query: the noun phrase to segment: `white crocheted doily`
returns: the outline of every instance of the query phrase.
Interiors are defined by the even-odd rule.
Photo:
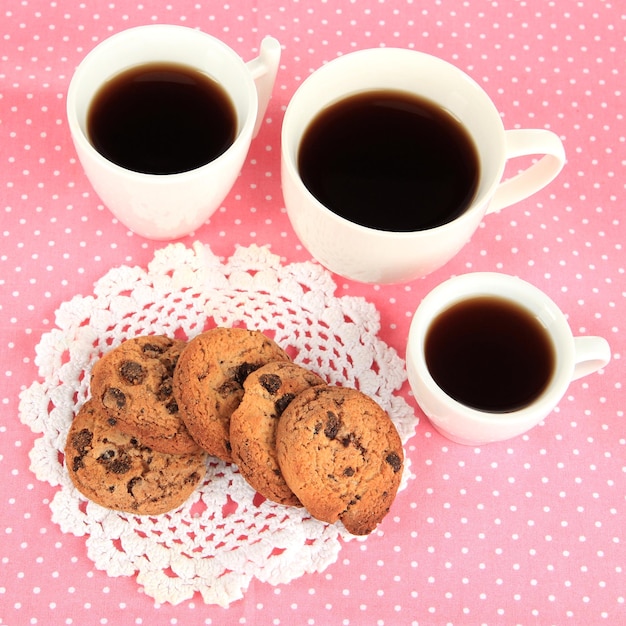
[[[379,339],[379,314],[375,307],[360,297],[334,297],[336,286],[328,272],[312,262],[285,265],[265,247],[240,248],[224,263],[205,245],[197,243],[191,248],[176,243],[157,251],[148,268],[122,266],[111,270],[95,283],[94,295],[75,297],[56,310],[56,327],[42,336],[35,352],[40,379],[20,394],[20,419],[39,434],[30,453],[31,467],[37,478],[59,488],[51,503],[52,519],[65,532],[85,537],[89,559],[111,576],[132,576],[156,602],[178,604],[199,592],[206,603],[225,606],[242,597],[253,577],[271,584],[285,583],[306,573],[320,572],[336,560],[342,542],[354,538],[339,524],[329,525],[311,518],[304,509],[283,506],[260,498],[233,466],[211,458],[205,481],[181,508],[161,516],[139,516],[112,511],[88,501],[75,489],[62,463],[67,431],[76,412],[89,395],[90,368],[102,354],[129,337],[150,333],[189,338],[212,326],[243,326],[269,333],[299,363],[310,366],[330,383],[355,387],[375,398],[392,417],[404,444],[414,434],[418,421],[411,407],[396,393],[405,381],[405,364],[395,351]],[[401,487],[412,477],[408,458]]]

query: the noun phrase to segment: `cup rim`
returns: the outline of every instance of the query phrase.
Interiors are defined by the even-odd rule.
[[[440,405],[455,411],[462,411],[465,420],[477,424],[502,427],[505,419],[507,426],[522,425],[539,416],[544,416],[557,405],[570,383],[574,366],[574,339],[564,314],[553,300],[543,291],[534,285],[516,276],[497,272],[471,272],[452,277],[438,285],[423,298],[416,310],[410,326],[407,344],[407,366],[435,398]],[[460,302],[485,295],[492,295],[512,300],[535,315],[539,307],[544,313],[542,321],[547,318],[560,338],[555,341],[554,332],[550,332],[556,359],[554,371],[546,387],[533,402],[517,410],[502,412],[482,411],[459,402],[444,392],[431,376],[424,357],[424,342],[430,326],[437,315],[451,306]],[[519,291],[519,297],[513,298],[508,290],[514,288]],[[449,293],[440,305],[436,301]],[[481,284],[480,289],[473,288],[473,284]],[[533,306],[528,305],[532,300]]]
[[[172,24],[145,24],[121,30],[99,41],[78,63],[70,80],[66,95],[66,116],[72,139],[89,157],[105,168],[119,176],[125,176],[134,180],[144,180],[154,184],[168,184],[175,180],[181,181],[205,176],[207,171],[214,167],[215,163],[229,155],[242,142],[251,137],[255,122],[258,97],[253,78],[244,61],[230,46],[218,38],[197,28]],[[139,31],[148,32],[156,36],[160,33],[178,33],[204,40],[219,48],[242,68],[242,78],[246,81],[248,96],[252,98],[253,105],[247,117],[239,127],[237,134],[229,147],[220,155],[211,161],[193,169],[169,174],[155,174],[131,170],[117,164],[103,156],[91,143],[78,118],[76,102],[79,89],[79,82],[88,69],[90,63],[109,48],[113,47],[121,40],[134,38]],[[124,70],[119,70],[111,73],[112,77]],[[131,63],[127,68],[134,67]]]
[[[335,57],[314,71],[302,81],[288,102],[282,122],[281,135],[281,153],[282,167],[292,182],[323,215],[341,225],[350,227],[361,233],[375,233],[377,237],[397,240],[423,237],[432,234],[445,237],[445,232],[459,227],[466,228],[466,223],[480,218],[486,213],[491,196],[501,180],[505,167],[505,158],[495,172],[492,180],[481,190],[477,191],[469,206],[453,220],[431,228],[406,231],[390,231],[367,226],[349,220],[329,209],[312,194],[302,180],[297,168],[297,156],[302,134],[296,137],[291,128],[295,104],[310,85],[324,80],[325,74],[339,65],[346,64],[359,58],[399,55],[412,58],[421,57],[455,72],[484,98],[492,110],[494,120],[497,120],[502,152],[504,154],[505,128],[495,105],[487,93],[478,82],[457,66],[439,57],[419,50],[397,47],[380,47],[357,50]],[[330,101],[325,106],[348,97],[359,91],[349,91]],[[308,123],[314,118],[310,116]]]

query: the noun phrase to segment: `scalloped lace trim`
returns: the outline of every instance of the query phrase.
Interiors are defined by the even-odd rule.
[[[110,576],[132,576],[157,603],[181,603],[198,592],[206,603],[226,606],[243,596],[252,578],[274,585],[290,581],[306,573],[321,572],[337,559],[343,541],[355,539],[339,524],[329,525],[311,518],[305,510],[280,505],[261,499],[232,465],[211,459],[205,481],[182,507],[161,516],[136,516],[109,510],[86,500],[73,486],[61,460],[68,428],[78,408],[89,396],[89,373],[94,362],[106,351],[135,335],[150,333],[191,338],[208,327],[242,325],[267,332],[300,363],[309,366],[333,384],[355,387],[375,398],[392,417],[404,444],[414,434],[418,421],[411,407],[396,393],[406,379],[404,363],[397,353],[377,337],[381,325],[377,309],[361,297],[334,297],[336,286],[327,270],[312,262],[285,265],[266,247],[240,247],[223,263],[208,246],[197,242],[190,249],[177,242],[157,251],[146,269],[124,266],[112,269],[96,282],[93,295],[77,296],[61,305],[55,314],[55,328],[43,335],[35,350],[40,379],[20,394],[20,419],[36,433],[41,433],[30,452],[31,468],[38,479],[59,488],[51,502],[52,520],[66,533],[85,537],[88,557]],[[401,489],[413,478],[407,458]]]

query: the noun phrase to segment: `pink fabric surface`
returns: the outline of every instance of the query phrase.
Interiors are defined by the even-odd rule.
[[[26,0],[3,5],[0,29],[0,347],[3,357],[0,386],[0,624],[579,624],[626,623],[626,433],[623,355],[626,338],[624,277],[626,125],[623,112],[626,15],[621,2],[488,2],[300,0],[94,2]],[[28,452],[36,435],[18,419],[18,394],[38,377],[34,349],[42,334],[54,327],[54,310],[77,294],[89,295],[94,281],[116,265],[145,265],[163,243],[141,239],[116,221],[92,190],[76,158],[65,119],[65,94],[75,65],[97,42],[126,27],[151,23],[173,23],[198,28],[223,39],[246,60],[256,56],[261,37],[273,34],[283,45],[281,67],[266,119],[235,186],[211,221],[182,242],[204,241],[219,255],[230,256],[237,245],[267,244],[287,262],[309,260],[286,219],[281,192],[279,136],[284,109],[297,86],[311,71],[340,54],[367,47],[398,46],[430,52],[460,66],[486,89],[500,110],[506,128],[550,128],[562,138],[568,158],[564,169],[550,186],[517,206],[487,217],[468,245],[447,265],[424,279],[395,286],[360,285],[337,277],[338,295],[363,295],[381,313],[381,338],[404,356],[410,318],[423,295],[450,275],[483,270],[516,274],[546,291],[566,311],[574,334],[602,335],[612,344],[613,361],[599,373],[573,383],[555,411],[541,425],[517,439],[478,448],[456,445],[437,434],[415,404],[420,426],[406,449],[417,477],[398,496],[388,517],[365,542],[349,542],[327,570],[276,587],[254,581],[243,598],[226,609],[205,605],[199,596],[178,606],[155,605],[132,577],[109,578],[86,557],[85,539],[64,534],[50,519],[49,503],[55,488],[37,480],[29,469]],[[414,404],[407,385],[403,394]]]

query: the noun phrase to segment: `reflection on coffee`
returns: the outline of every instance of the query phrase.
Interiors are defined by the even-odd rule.
[[[425,347],[425,358],[430,373],[439,387],[458,402],[482,411],[500,413],[517,410],[533,402],[548,385],[555,366],[555,350],[551,339],[541,322],[527,310],[500,297],[485,296],[471,299],[452,306],[434,319],[427,333]]]
[[[229,96],[222,87],[208,76],[184,65],[169,63],[151,63],[126,70],[108,81],[95,96],[89,110],[87,125],[90,140],[98,151],[109,160],[129,170],[153,174],[171,174],[187,171],[205,165],[225,152],[235,139],[237,123],[235,109]]]
[[[311,193],[327,208],[353,222],[376,229],[391,231],[416,231],[435,227],[453,220],[465,210],[474,196],[479,176],[479,158],[472,139],[456,118],[436,104],[412,94],[395,90],[374,90],[360,93],[343,99],[322,110],[307,128],[299,147],[298,166],[302,180]]]

